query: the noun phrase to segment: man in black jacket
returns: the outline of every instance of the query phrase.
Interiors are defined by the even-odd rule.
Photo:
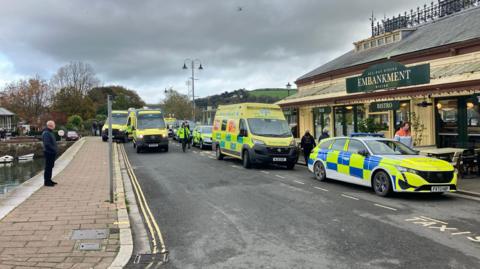
[[[43,131],[42,135],[44,155],[45,160],[44,179],[44,185],[51,187],[58,183],[52,181],[52,172],[54,165],[57,152],[57,147],[56,138],[53,132],[55,128],[55,122],[51,120],[47,122],[47,127]]]
[[[305,161],[305,162],[308,166],[308,159],[311,152],[314,147],[316,146],[315,139],[310,133],[309,130],[306,130],[304,135],[301,140],[301,147],[303,150]]]

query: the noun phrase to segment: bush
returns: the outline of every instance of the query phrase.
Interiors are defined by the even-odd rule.
[[[67,129],[72,129],[78,131],[82,130],[83,128],[83,119],[78,115],[72,115],[74,116],[70,116],[67,121]]]

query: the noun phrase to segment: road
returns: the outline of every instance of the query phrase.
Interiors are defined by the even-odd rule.
[[[242,167],[240,161],[229,159],[221,161],[215,160],[213,152],[195,149],[184,154],[177,143],[172,142],[169,153],[153,153],[135,154],[131,144],[125,145],[128,156],[163,235],[171,259],[162,268],[429,268],[480,268],[480,211],[479,202],[448,195],[439,197],[428,195],[395,195],[390,198],[378,197],[368,188],[331,181],[317,182],[304,166],[298,166],[292,171],[276,167],[266,167],[247,170]]]

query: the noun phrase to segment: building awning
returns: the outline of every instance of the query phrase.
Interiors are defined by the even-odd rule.
[[[0,107],[0,116],[12,116],[15,114],[10,111],[4,108]]]
[[[382,90],[373,92],[355,93],[347,94],[345,79],[339,80],[326,85],[325,84],[303,90],[278,102],[281,107],[297,107],[302,105],[313,104],[323,105],[328,104],[335,104],[343,102],[357,103],[374,100],[383,100],[395,98],[434,95],[447,92],[456,92],[465,91],[469,92],[476,91],[480,91],[480,60],[465,63],[465,62],[455,64],[443,65],[431,68],[430,75],[432,81],[428,84],[404,87],[400,87],[395,89]]]

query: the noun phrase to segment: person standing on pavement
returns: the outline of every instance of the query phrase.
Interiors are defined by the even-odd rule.
[[[303,150],[305,161],[305,162],[308,166],[308,160],[310,153],[315,146],[316,146],[315,139],[310,133],[309,130],[306,130],[304,135],[301,140],[301,147]]]
[[[329,132],[328,128],[324,128],[322,131],[322,132],[319,138],[319,144],[321,140],[331,137],[329,136]]]
[[[182,125],[177,131],[177,136],[180,141],[182,144],[182,148],[183,152],[185,152],[187,143],[188,143],[190,134],[189,127],[188,129],[186,123],[182,123]]]
[[[44,185],[51,187],[58,183],[52,181],[52,172],[54,165],[58,149],[57,146],[56,138],[53,132],[55,128],[55,122],[51,120],[47,122],[46,127],[43,131],[42,136],[44,156],[45,160],[44,179]]]
[[[394,139],[398,141],[411,148],[413,147],[413,140],[411,134],[410,127],[410,123],[408,122],[403,122],[400,127],[398,131],[395,134]]]

